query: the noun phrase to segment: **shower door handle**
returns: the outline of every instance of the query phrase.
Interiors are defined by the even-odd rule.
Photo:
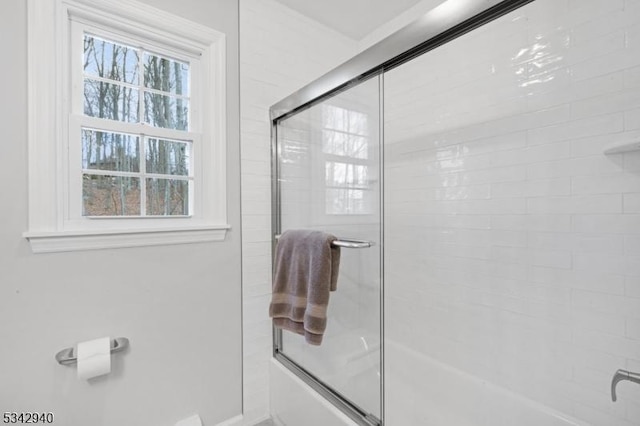
[[[635,383],[640,384],[640,374],[620,369],[614,374],[611,385],[611,391],[612,401],[617,401],[616,388],[617,384],[621,381],[630,381]]]
[[[367,248],[371,247],[375,245],[375,243],[371,241],[358,240],[348,239],[337,239],[332,242],[332,245],[337,247],[354,248]],[[275,240],[277,241],[282,236],[279,234],[275,234]]]

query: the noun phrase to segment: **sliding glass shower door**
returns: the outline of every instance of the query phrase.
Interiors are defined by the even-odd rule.
[[[349,402],[364,415],[369,415],[374,425],[381,416],[381,288],[380,130],[379,77],[374,78],[279,121],[276,127],[275,184],[275,234],[292,229],[309,229],[320,230],[333,234],[340,240],[358,242],[341,246],[341,258],[337,289],[330,297],[327,328],[321,346],[310,346],[301,336],[285,331],[276,334],[276,353]]]
[[[585,0],[577,1],[537,0],[384,74],[385,217],[385,421],[388,425],[477,426],[640,426],[640,387],[628,381],[620,382],[616,400],[612,394],[612,379],[618,369],[640,372],[640,159],[637,144],[640,134],[640,2]]]

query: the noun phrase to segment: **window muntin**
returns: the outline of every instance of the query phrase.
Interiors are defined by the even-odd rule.
[[[82,163],[82,217],[164,217],[191,216],[193,208],[193,145],[196,138],[190,130],[189,106],[192,83],[190,63],[112,39],[83,31],[83,114],[78,121],[81,131]],[[168,129],[180,138],[169,138],[162,129]],[[142,133],[140,125],[145,126]]]

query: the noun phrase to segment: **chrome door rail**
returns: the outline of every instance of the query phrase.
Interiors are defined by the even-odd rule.
[[[424,53],[448,42],[468,32],[535,0],[447,0],[410,24],[355,56],[272,106],[269,111],[271,120],[281,119],[307,108],[324,99],[358,84],[368,78],[396,67]]]

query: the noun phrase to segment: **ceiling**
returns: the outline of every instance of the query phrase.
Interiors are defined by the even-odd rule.
[[[275,0],[282,4],[355,40],[360,40],[377,28],[421,1],[422,0]]]

